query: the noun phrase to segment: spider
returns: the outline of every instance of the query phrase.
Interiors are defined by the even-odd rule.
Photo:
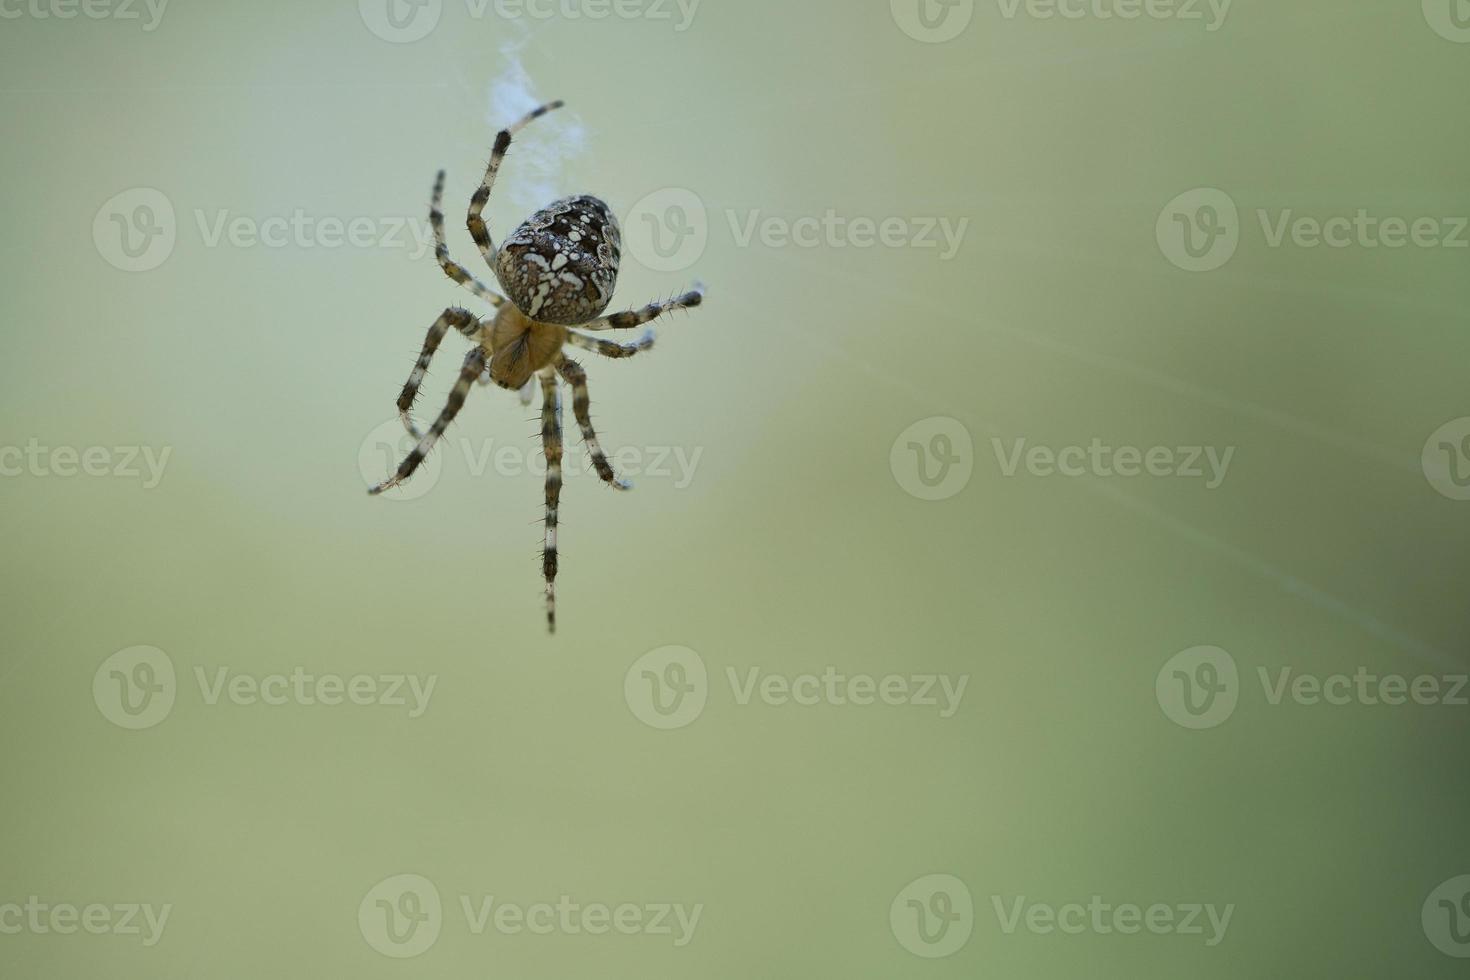
[[[446,309],[430,327],[416,363],[397,401],[401,421],[416,443],[391,477],[368,491],[374,496],[400,484],[411,476],[459,412],[475,382],[519,391],[522,404],[530,405],[537,380],[542,390],[541,430],[546,462],[543,565],[548,631],[555,633],[558,510],[561,487],[562,421],[558,376],[573,388],[573,411],[598,477],[618,491],[631,488],[616,476],[599,444],[591,420],[586,371],[562,351],[567,344],[611,358],[627,358],[653,347],[652,330],[632,344],[621,344],[579,332],[629,329],[648,323],[666,312],[701,305],[705,291],[701,285],[669,301],[651,303],[641,309],[602,315],[612,297],[619,269],[621,241],[619,224],[606,203],[588,194],[562,198],[529,217],[497,249],[482,215],[501,164],[515,134],[537,118],[565,104],[558,99],[535,109],[497,135],[482,183],[469,201],[467,228],[506,296],[497,294],[449,256],[441,207],[446,173],[440,169],[434,185],[430,215],[438,262],[447,276],[496,308],[494,316],[482,319],[458,306]],[[421,432],[410,415],[429,363],[451,327],[473,342],[445,406],[427,433]]]

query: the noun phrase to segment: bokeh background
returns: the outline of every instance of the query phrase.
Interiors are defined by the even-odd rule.
[[[6,637],[0,659],[0,974],[16,978],[491,977],[1022,977],[1461,976],[1470,951],[1469,708],[1447,696],[1466,671],[1469,415],[1465,158],[1470,9],[1456,0],[1132,5],[912,0],[531,2],[89,3],[0,1],[1,182],[0,497]],[[623,496],[573,473],[562,498],[561,632],[545,634],[538,559],[542,505],[537,414],[497,388],[477,389],[431,468],[389,500],[364,494],[392,465],[394,400],[428,325],[445,305],[475,305],[418,245],[434,170],[447,166],[451,248],[482,269],[460,219],[498,127],[540,98],[569,100],[514,146],[487,213],[498,237],[553,195],[590,190],[623,214],[628,246],[616,304],[628,308],[704,280],[707,305],[658,323],[658,348],[628,362],[585,358],[603,444],[641,471]],[[558,903],[700,906],[692,935],[476,930],[463,905]],[[1109,446],[1234,449],[1223,480],[1006,467],[1015,445],[1051,448]],[[1094,897],[1107,904],[1232,907],[1223,934],[1006,928],[1014,904],[1051,910]],[[958,708],[742,695],[747,679],[822,673],[966,681]],[[214,686],[294,675],[432,680],[425,706],[250,702]],[[1440,678],[1435,704],[1321,703],[1269,694],[1283,672]],[[33,904],[170,907],[162,935],[63,933],[22,920]],[[1355,232],[1334,248],[1274,228],[1362,211],[1377,220],[1434,218],[1417,242],[1393,249]],[[419,407],[438,410],[465,346],[449,337]],[[857,218],[892,232],[876,245]]]

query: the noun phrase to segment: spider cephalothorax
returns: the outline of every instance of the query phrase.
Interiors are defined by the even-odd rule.
[[[562,350],[568,344],[612,358],[630,357],[653,346],[651,331],[634,344],[618,344],[579,332],[638,327],[671,310],[699,306],[704,295],[700,286],[673,300],[602,317],[611,299],[619,270],[621,239],[618,223],[606,203],[587,195],[563,198],[535,213],[496,249],[482,215],[500,165],[515,133],[539,116],[562,105],[559,100],[536,109],[498,135],[484,179],[471,200],[466,227],[509,299],[509,303],[449,257],[441,208],[445,174],[438,172],[430,213],[438,262],[448,276],[497,308],[494,318],[482,320],[463,308],[448,308],[431,326],[417,362],[397,401],[401,420],[417,442],[392,477],[369,491],[376,495],[408,479],[458,413],[475,381],[520,390],[523,403],[530,403],[536,378],[543,393],[542,432],[546,461],[546,515],[543,560],[549,630],[555,631],[558,508],[561,484],[562,434],[558,375],[573,388],[573,409],[594,467],[603,481],[620,490],[630,486],[617,478],[600,447],[592,424],[585,371]],[[410,414],[429,363],[451,326],[474,342],[444,409],[427,433],[420,433]]]

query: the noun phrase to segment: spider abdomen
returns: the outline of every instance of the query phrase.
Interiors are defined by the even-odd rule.
[[[574,325],[597,318],[608,305],[614,292],[620,259],[621,239],[618,222],[607,204],[590,194],[559,199],[531,216],[502,243],[497,256],[496,274],[499,282],[518,309],[533,321],[560,325]]]

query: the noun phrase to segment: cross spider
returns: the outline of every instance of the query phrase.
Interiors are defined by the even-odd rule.
[[[481,319],[463,308],[448,307],[430,327],[417,361],[396,403],[403,423],[417,443],[391,477],[368,492],[377,495],[409,479],[461,409],[475,381],[520,391],[522,404],[530,404],[536,379],[542,388],[542,436],[546,461],[544,569],[548,630],[555,633],[558,507],[561,487],[562,431],[558,375],[573,388],[573,410],[599,478],[619,491],[630,487],[616,477],[601,448],[591,421],[586,372],[562,351],[567,344],[613,358],[630,357],[653,346],[651,330],[633,344],[620,344],[578,332],[635,328],[669,311],[698,306],[704,295],[700,286],[668,302],[653,302],[640,310],[601,315],[611,300],[619,268],[621,242],[619,224],[606,203],[587,194],[562,199],[533,214],[497,249],[481,214],[514,134],[540,116],[565,104],[557,100],[534,110],[497,135],[484,177],[469,206],[466,226],[509,301],[490,289],[449,256],[441,207],[446,173],[440,170],[434,186],[430,216],[438,262],[448,276],[497,309],[493,317]],[[474,342],[445,406],[427,434],[419,431],[410,414],[428,365],[450,327]]]

